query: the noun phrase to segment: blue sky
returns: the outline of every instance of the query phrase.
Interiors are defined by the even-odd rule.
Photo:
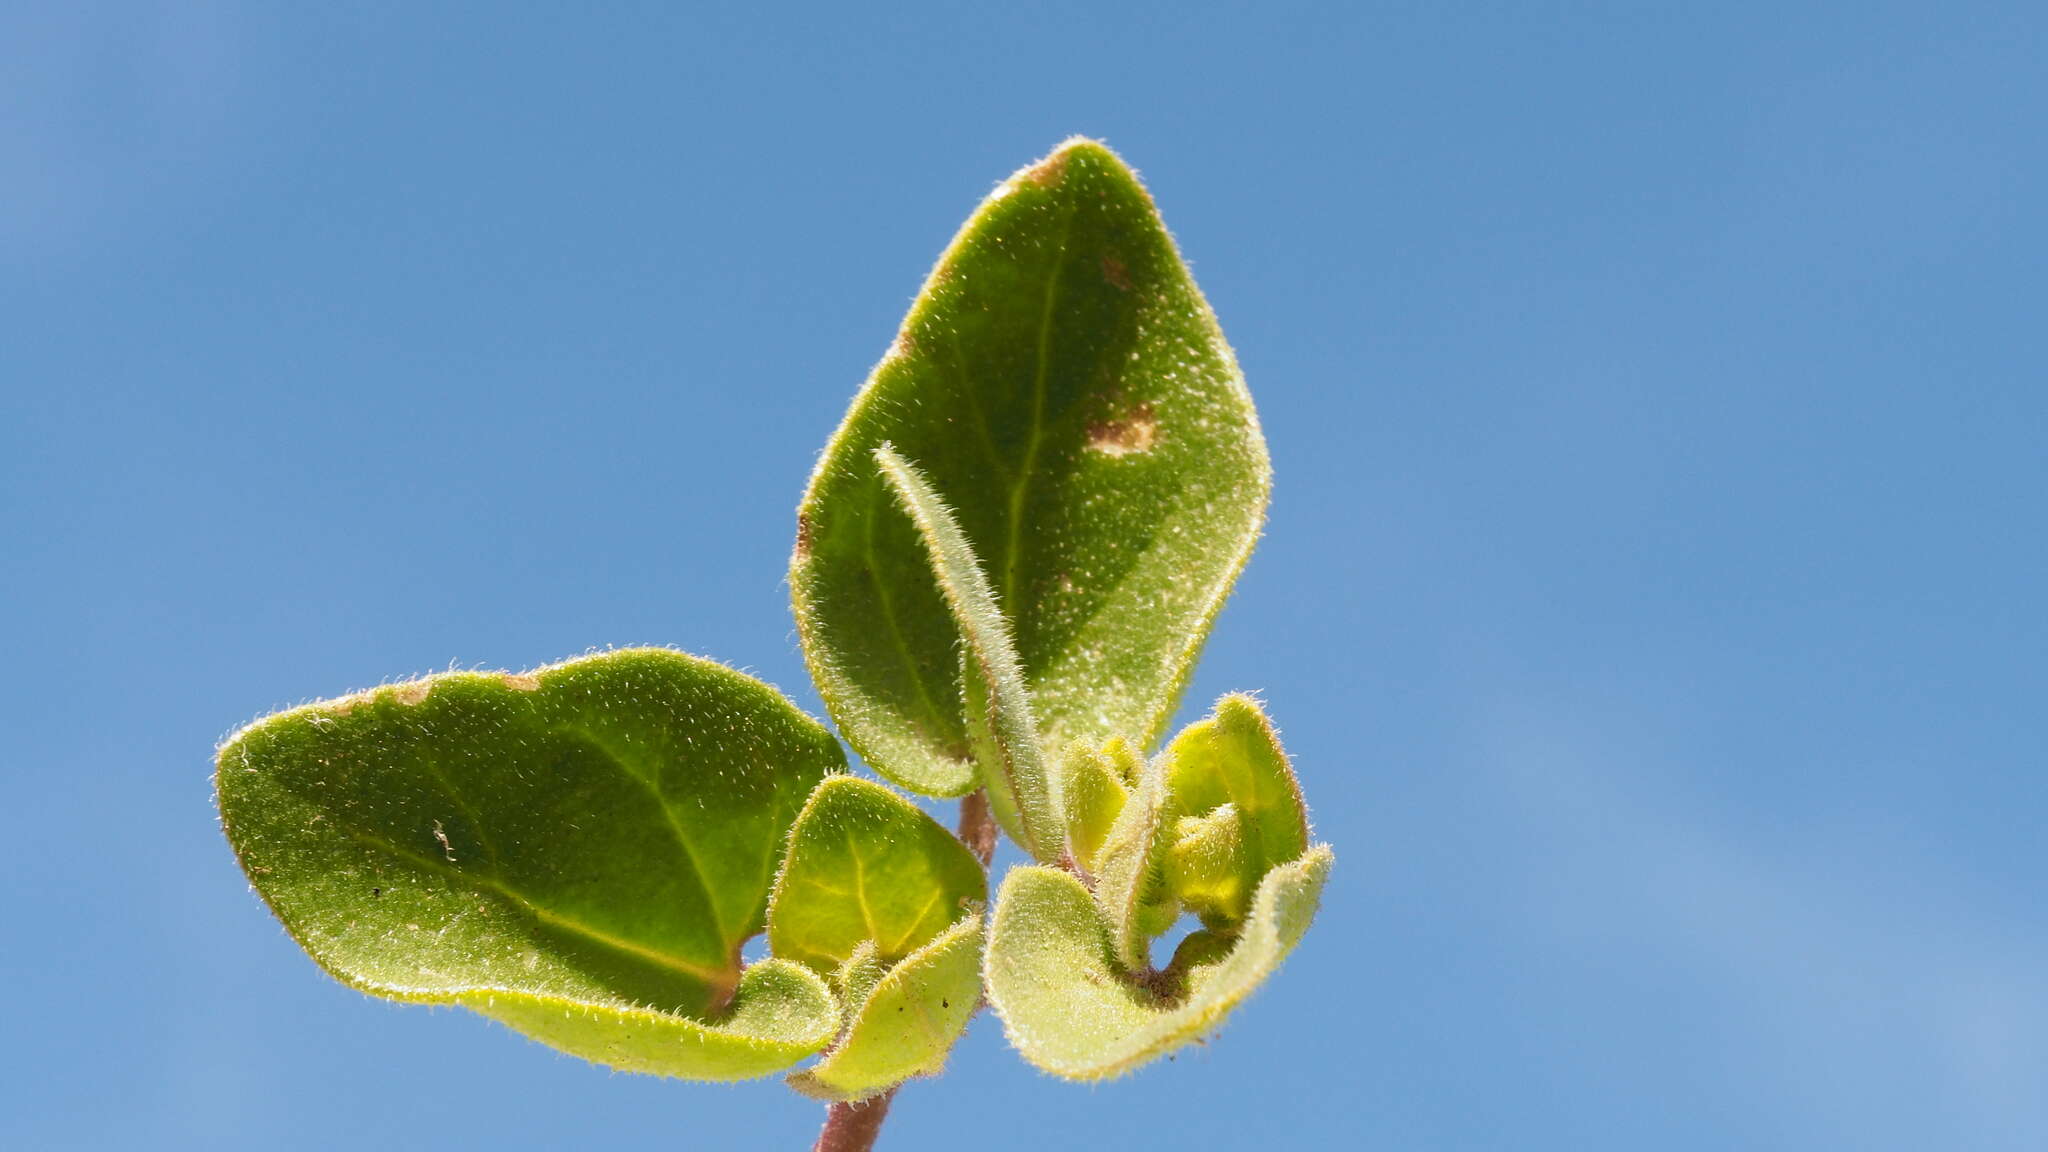
[[[1278,472],[1270,531],[1211,642],[1188,707],[1246,688],[1270,702],[1338,862],[1321,919],[1288,968],[1211,1043],[1111,1087],[1074,1087],[1033,1073],[979,1020],[943,1081],[904,1092],[884,1147],[1233,1146],[1489,1149],[2038,1149],[2048,1145],[2048,709],[2044,269],[2048,269],[2048,21],[2034,5],[1786,6],[1101,5],[825,7],[272,6],[12,5],[0,18],[0,688],[12,746],[0,831],[10,849],[0,1143],[10,1147],[802,1147],[819,1117],[777,1084],[700,1087],[603,1073],[463,1014],[371,1002],[322,978],[250,896],[213,821],[207,771],[218,738],[263,711],[449,665],[522,668],[611,644],[666,643],[749,667],[819,712],[796,650],[782,576],[803,477],[941,246],[991,184],[1073,132],[1103,136],[1144,172],[1248,371]]]

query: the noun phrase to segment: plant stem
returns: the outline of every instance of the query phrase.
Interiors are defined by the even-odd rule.
[[[826,1121],[812,1152],[868,1152],[874,1145],[896,1090],[892,1090],[864,1101],[849,1103],[834,1103],[829,1106]]]
[[[961,798],[957,835],[986,869],[991,863],[996,841],[997,829],[991,815],[985,790],[978,789]]]

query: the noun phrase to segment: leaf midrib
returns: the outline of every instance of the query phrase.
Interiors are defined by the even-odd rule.
[[[1032,419],[1024,457],[1009,494],[1009,531],[1006,546],[1003,590],[998,605],[1014,621],[1020,616],[1016,603],[1016,588],[1022,553],[1024,508],[1044,437],[1044,413],[1049,372],[1052,319],[1056,307],[1077,205],[1070,202],[1063,219],[1060,235],[1043,297],[1036,341]]]
[[[736,932],[726,925],[723,910],[707,877],[695,846],[661,791],[657,780],[643,775],[629,764],[629,759],[594,732],[580,725],[563,724],[557,726],[558,730],[581,739],[595,749],[621,773],[643,788],[662,813],[665,822],[688,865],[688,869],[705,899],[707,908],[721,940],[736,940]]]
[[[378,836],[352,828],[342,828],[345,836],[423,870],[455,879],[466,886],[505,899],[532,917],[537,923],[571,933],[601,946],[693,977],[721,990],[733,983],[738,975],[728,969],[710,967],[663,950],[622,938],[577,919],[552,910],[497,877],[470,872],[426,854],[419,853]]]

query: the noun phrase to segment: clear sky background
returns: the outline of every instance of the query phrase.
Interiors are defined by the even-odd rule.
[[[605,645],[669,644],[746,666],[819,713],[795,644],[782,575],[807,470],[944,242],[993,183],[1074,132],[1104,137],[1144,173],[1242,359],[1269,434],[1278,480],[1268,534],[1208,647],[1187,711],[1230,689],[1260,689],[1278,717],[1337,865],[1319,922],[1287,968],[1211,1043],[1110,1087],[1076,1087],[1030,1071],[983,1016],[942,1080],[901,1094],[885,1148],[2030,1149],[2048,1148],[2048,515],[2048,80],[2048,19],[2036,4],[1583,6],[1081,4],[636,7],[28,3],[0,12],[0,702],[7,732],[0,1144],[12,1148],[800,1148],[821,1114],[773,1081],[717,1088],[605,1073],[465,1013],[383,1005],[323,978],[250,895],[213,820],[208,776],[214,742],[263,711],[452,665],[519,669]]]

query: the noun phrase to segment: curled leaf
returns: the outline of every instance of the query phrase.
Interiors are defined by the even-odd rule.
[[[1019,867],[1006,878],[998,897],[984,969],[986,991],[1013,1045],[1033,1066],[1068,1079],[1093,1080],[1117,1076],[1210,1032],[1281,963],[1300,940],[1312,920],[1333,856],[1328,846],[1317,846],[1296,860],[1271,869],[1259,886],[1235,942],[1215,933],[1197,933],[1183,950],[1180,994],[1169,1000],[1133,978],[1119,962],[1110,934],[1086,888],[1074,876],[1048,867]]]
[[[1167,787],[1177,817],[1201,821],[1177,829],[1182,842],[1173,851],[1181,866],[1175,871],[1175,893],[1209,920],[1227,923],[1242,918],[1251,895],[1269,867],[1298,857],[1309,844],[1308,820],[1300,789],[1272,724],[1254,698],[1243,694],[1222,697],[1209,717],[1183,728],[1162,756],[1167,765]]]
[[[936,1073],[980,998],[979,972],[986,879],[978,861],[954,835],[908,801],[882,785],[848,776],[831,776],[818,785],[792,830],[787,862],[776,883],[769,916],[769,941],[776,955],[799,961],[819,973],[830,973],[846,1007],[845,1023],[836,1043],[818,1064],[788,1077],[792,1086],[807,1094],[835,1100],[859,1100],[912,1076]]]
[[[964,919],[890,968],[850,1002],[849,1021],[842,1039],[815,1066],[790,1075],[789,1084],[807,1095],[835,1101],[864,1100],[912,1077],[937,1075],[980,1000],[980,972],[983,938],[981,915]]]
[[[1140,971],[1148,967],[1149,941],[1172,925],[1179,909],[1166,884],[1165,864],[1172,818],[1165,757],[1141,764],[1135,787],[1106,835],[1097,857],[1093,894],[1109,932],[1115,954],[1125,970]]]
[[[1205,920],[1231,924],[1243,919],[1253,891],[1246,883],[1245,850],[1240,823],[1234,805],[1227,803],[1205,815],[1179,818],[1165,862],[1168,889],[1187,907]]]
[[[1075,742],[1059,762],[1055,791],[1069,854],[1083,870],[1092,873],[1098,865],[1099,854],[1115,822],[1129,800],[1129,789],[1110,752],[1100,752]],[[1119,741],[1117,751],[1128,754]]]

